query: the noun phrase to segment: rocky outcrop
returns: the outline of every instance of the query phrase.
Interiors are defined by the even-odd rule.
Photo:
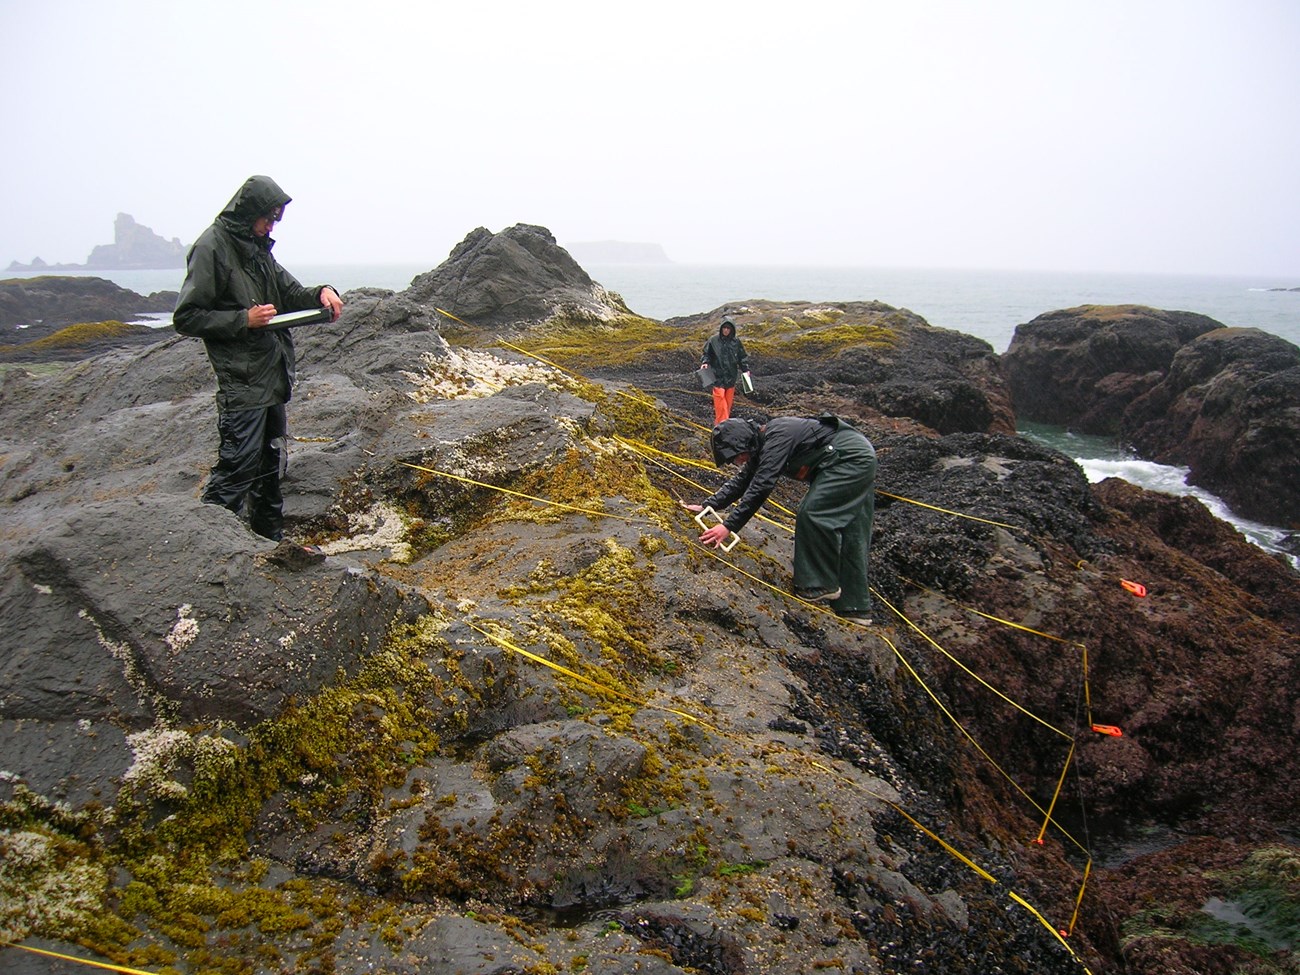
[[[822,409],[915,422],[939,434],[966,432],[1014,433],[1014,420],[1009,393],[998,366],[998,358],[987,343],[964,334],[931,326],[915,313],[876,302],[776,304],[749,301],[743,305],[728,305],[710,314],[708,325],[730,313],[742,337],[759,327],[747,344],[764,391],[753,397],[763,408],[810,413]],[[798,331],[784,339],[776,329],[770,342],[764,334],[763,322],[799,325]]]
[[[100,277],[45,275],[39,277],[0,280],[0,345],[24,344],[40,339],[65,326],[78,323],[117,321],[127,322],[144,314],[169,312],[175,307],[177,292],[157,292],[144,297]]]
[[[1162,381],[1177,351],[1195,337],[1223,326],[1206,316],[1187,312],[1171,312],[1139,306],[1085,306],[1046,313],[1017,328],[1002,361],[1018,418],[1063,426],[1088,434],[1119,435],[1127,405]]]
[[[292,541],[277,548],[197,498],[216,443],[211,377],[198,342],[178,337],[86,360],[45,378],[10,369],[0,380],[0,616],[0,932],[6,938],[146,969],[230,967],[365,971],[803,972],[815,970],[1074,973],[1114,968],[1155,975],[1174,944],[1221,964],[1225,953],[1172,897],[1246,896],[1234,885],[1261,849],[1289,848],[1298,758],[1286,732],[1300,698],[1298,576],[1186,501],[1172,502],[1115,482],[1093,489],[1069,458],[1006,433],[952,432],[878,407],[935,399],[901,385],[965,381],[992,403],[988,348],[885,307],[753,309],[742,325],[774,414],[833,404],[871,433],[881,461],[872,571],[878,626],[854,626],[786,596],[798,485],[786,483],[728,560],[705,553],[675,499],[713,490],[721,476],[706,463],[702,394],[645,388],[644,377],[691,378],[703,330],[585,306],[547,273],[536,289],[553,294],[535,321],[454,299],[489,293],[487,259],[432,271],[423,290],[351,292],[340,321],[302,329],[285,488]],[[1069,925],[1086,859],[1057,825],[1033,843],[1065,764],[1071,804],[1089,817],[1092,842],[1110,840],[1113,820],[1166,831],[1168,848],[1148,868],[1128,854],[1096,865],[1068,948],[1045,923]],[[854,400],[856,375],[876,377],[876,357],[891,361],[892,398]],[[1148,941],[1131,924],[1155,913],[1166,926]],[[1124,738],[1093,734],[1087,720],[1124,726]],[[1121,588],[1121,578],[1146,583],[1142,599]],[[820,356],[831,379],[811,383]],[[802,379],[780,371],[804,359]]]
[[[520,223],[496,234],[480,227],[468,235],[452,252],[447,261],[431,272],[417,276],[404,296],[422,306],[434,301],[457,316],[482,327],[509,327],[545,321],[558,316],[606,320],[629,311],[618,296],[597,285],[545,228]]]
[[[152,229],[137,223],[130,214],[118,213],[114,223],[114,243],[95,246],[84,265],[62,263],[51,265],[36,256],[28,265],[13,260],[7,269],[11,271],[76,270],[83,269],[96,270],[159,269],[184,268],[187,248],[178,238],[166,239],[154,233]]]
[[[1118,437],[1152,460],[1189,468],[1188,482],[1207,488],[1227,500],[1240,514],[1273,524],[1296,528],[1300,499],[1300,349],[1282,339],[1254,329],[1229,329],[1204,316],[1129,306],[1087,306],[1040,316],[1019,328],[1002,358],[1018,417],[1065,426],[1077,431]]]
[[[168,240],[153,232],[151,228],[138,224],[129,214],[119,213],[114,222],[114,243],[95,246],[85,262],[88,269],[157,269],[184,268],[187,247],[177,238]]]
[[[1300,529],[1300,348],[1263,330],[1223,328],[1201,335],[1178,350],[1161,382],[1135,400],[1125,412],[1122,435],[1143,454],[1160,462],[1189,467],[1189,481],[1215,492],[1248,518]]]
[[[532,348],[564,351],[564,361],[595,377],[620,377],[652,390],[673,407],[711,421],[710,393],[700,387],[696,373],[705,341],[717,331],[723,316],[732,318],[748,353],[755,389],[751,396],[738,391],[734,410],[740,415],[785,412],[811,414],[827,411],[867,416],[892,429],[923,430],[942,434],[960,432],[1015,432],[1010,394],[991,346],[979,339],[930,325],[917,314],[879,302],[780,302],[753,300],[731,303],[703,314],[609,331],[587,329],[583,335],[554,335],[538,338]]]

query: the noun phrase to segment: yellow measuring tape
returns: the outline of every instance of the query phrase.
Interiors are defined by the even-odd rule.
[[[478,487],[485,488],[530,501],[597,517],[614,518],[636,524],[642,520],[601,510],[584,508],[537,497],[459,475],[402,461],[396,461],[399,465],[423,472],[458,481]]]
[[[157,975],[154,973],[109,963],[103,963],[8,941],[0,941],[0,946],[13,948],[48,957],[66,961],[81,965],[132,975]]]
[[[500,636],[478,626],[468,620],[462,619],[465,625],[495,644],[551,669],[606,695],[620,698],[636,705],[670,713],[716,732],[718,730],[697,716],[674,708],[657,705],[606,685],[554,662],[545,657],[527,650]]]

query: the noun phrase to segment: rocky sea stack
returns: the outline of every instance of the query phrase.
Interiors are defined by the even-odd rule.
[[[44,376],[9,367],[0,380],[0,619],[0,940],[151,971],[385,973],[1009,973],[1287,971],[1295,970],[1297,715],[1300,711],[1300,576],[1191,502],[1149,494],[1118,480],[1091,486],[1070,458],[1014,435],[1016,400],[991,347],[880,303],[740,302],[671,323],[643,319],[579,268],[544,228],[477,230],[407,291],[354,290],[338,323],[301,329],[285,491],[292,541],[273,545],[197,498],[216,445],[212,379],[199,343],[165,330],[150,345],[98,354]],[[786,485],[726,559],[701,548],[677,500],[702,497],[721,477],[706,460],[709,405],[693,374],[701,344],[726,313],[738,321],[759,385],[740,411],[754,417],[833,408],[868,431],[881,457],[872,568],[876,625],[848,623],[788,596],[795,485]],[[46,973],[50,961],[0,946],[7,972]]]
[[[1220,495],[1244,516],[1300,529],[1300,347],[1258,329],[1227,328],[1206,316],[1134,306],[1086,306],[1044,314],[1017,329],[1003,360],[1020,418],[1067,426],[1082,432],[1117,436],[1133,445],[1139,454],[1163,463],[1189,467],[1189,481]]]
[[[114,243],[94,246],[84,265],[68,264],[48,264],[38,256],[27,265],[14,260],[8,267],[8,271],[53,271],[79,269],[95,270],[158,269],[184,269],[187,248],[178,238],[166,239],[157,234],[150,228],[136,222],[130,214],[118,213],[114,223]]]

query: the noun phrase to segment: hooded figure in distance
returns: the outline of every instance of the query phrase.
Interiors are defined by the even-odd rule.
[[[238,514],[248,500],[250,526],[255,533],[277,541],[282,537],[283,521],[280,481],[283,439],[287,436],[286,404],[290,398],[295,375],[294,343],[288,328],[266,329],[275,314],[324,307],[336,321],[343,305],[336,291],[328,285],[306,288],[276,263],[270,231],[282,217],[290,198],[269,176],[251,176],[227,204],[210,227],[202,233],[187,253],[187,272],[172,319],[177,332],[202,339],[217,381],[219,456],[202,495],[204,503],[219,504]]]
[[[748,372],[747,355],[742,342],[737,336],[735,322],[729,317],[724,317],[717,335],[710,337],[704,345],[702,367],[712,367],[714,374],[712,393],[715,416],[715,426],[730,417],[734,399],[735,387],[740,375]]]
[[[715,548],[750,520],[773,490],[781,474],[810,484],[796,517],[793,565],[793,594],[807,601],[829,603],[838,616],[869,624],[871,601],[866,570],[874,515],[874,483],[877,464],[874,448],[865,435],[834,415],[826,414],[818,417],[774,417],[761,426],[749,419],[733,418],[715,426],[710,439],[716,465],[734,464],[741,469],[700,505],[683,505],[695,513],[707,506],[717,511],[735,504],[722,523],[706,530],[698,540]]]

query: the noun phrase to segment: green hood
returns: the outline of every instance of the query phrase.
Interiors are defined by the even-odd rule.
[[[252,225],[257,219],[290,202],[290,198],[271,177],[255,175],[248,178],[218,216],[218,220],[231,232],[242,237],[252,236]]]

